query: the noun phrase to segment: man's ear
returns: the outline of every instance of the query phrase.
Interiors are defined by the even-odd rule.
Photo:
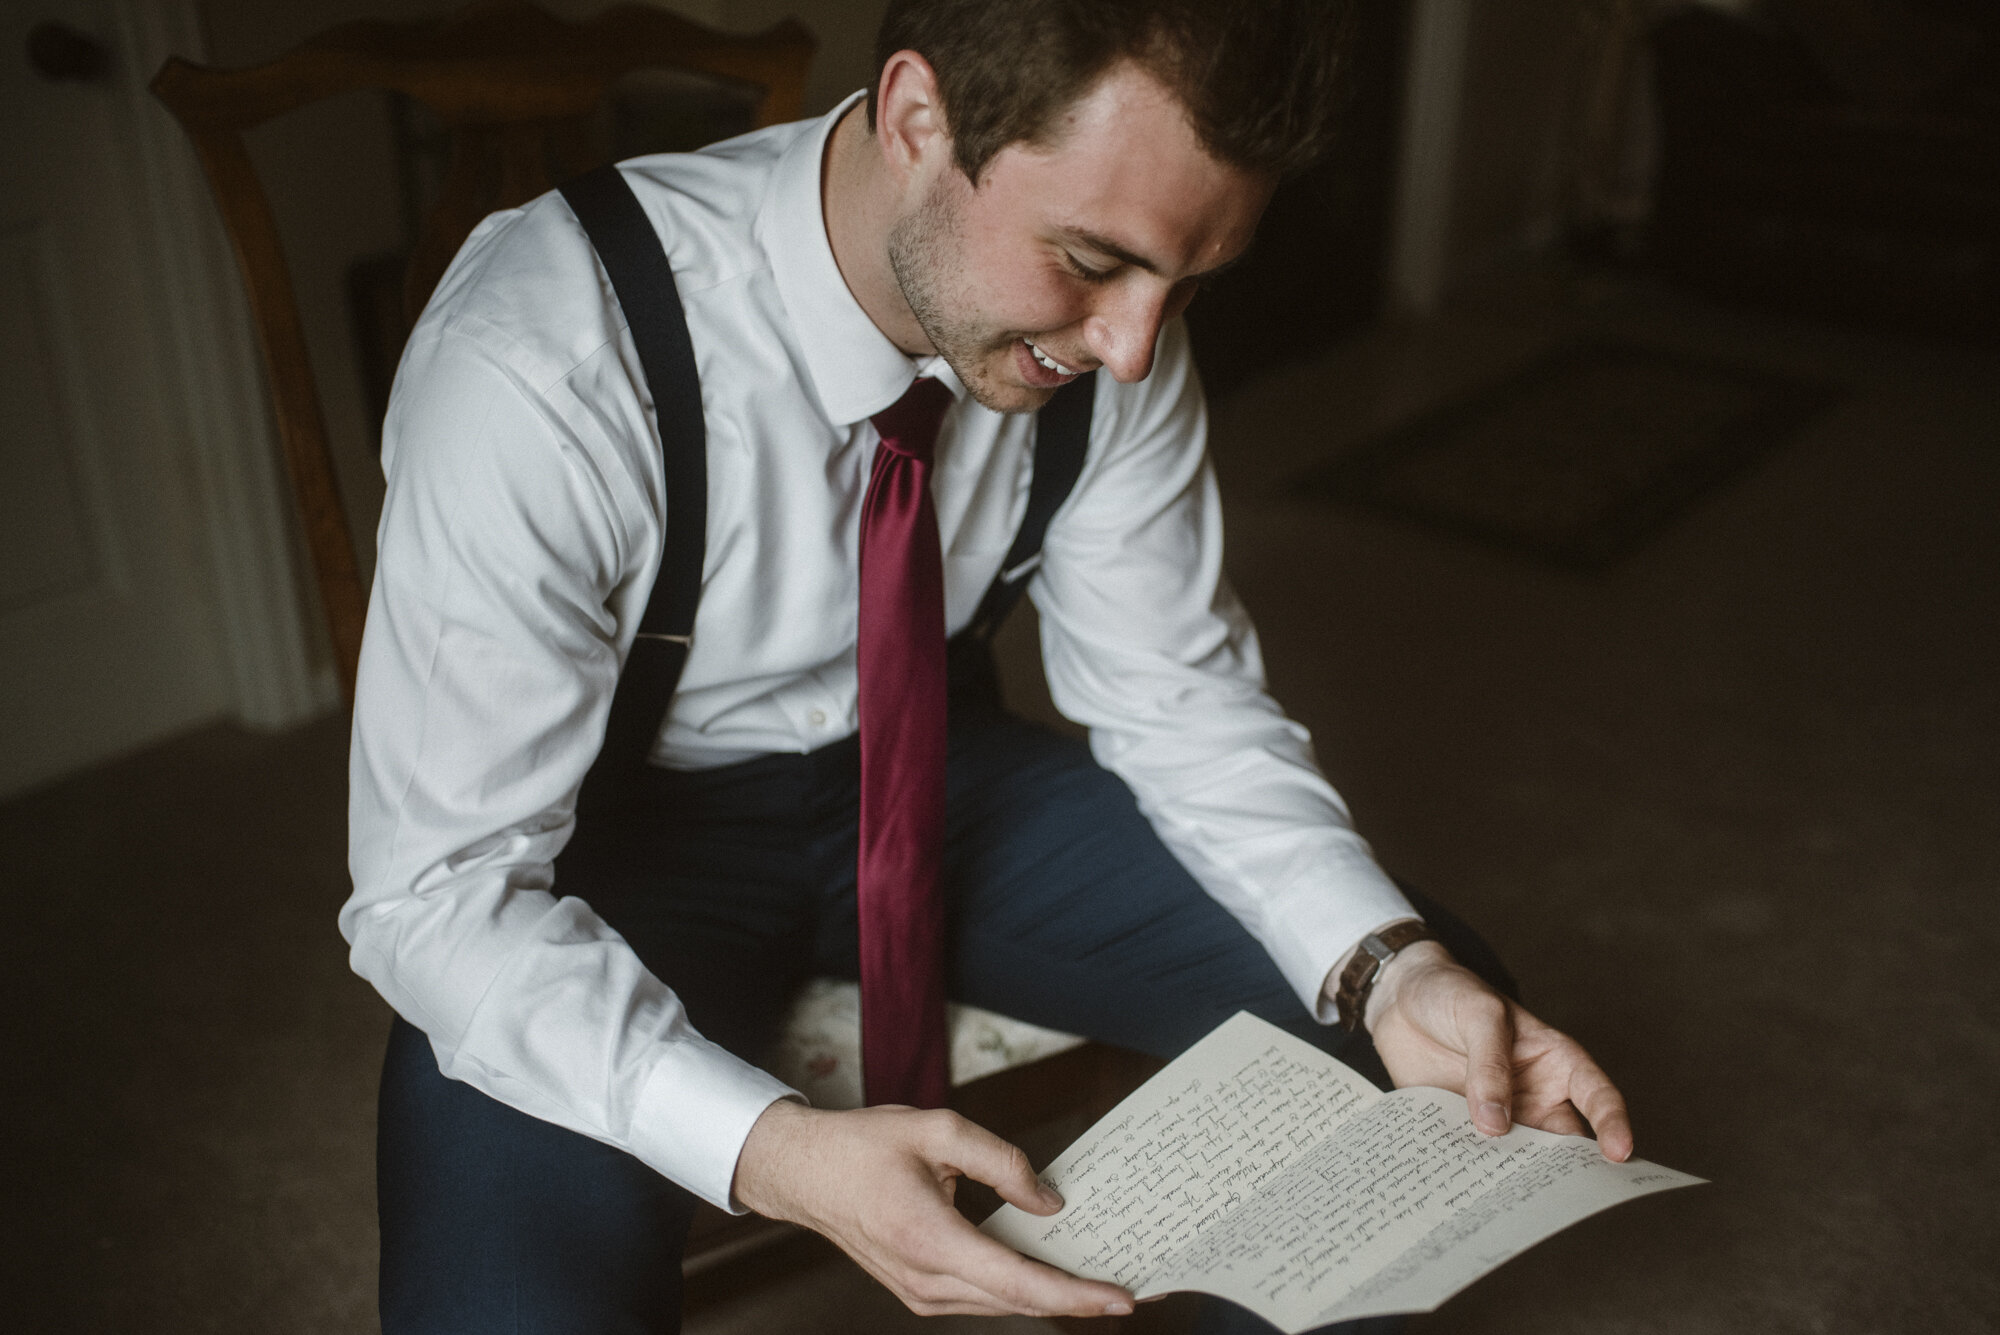
[[[901,183],[926,182],[951,161],[952,145],[935,72],[921,53],[906,49],[893,54],[883,65],[876,101],[875,136],[885,165]]]

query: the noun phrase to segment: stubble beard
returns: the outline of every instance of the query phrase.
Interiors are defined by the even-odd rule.
[[[954,281],[959,272],[958,205],[949,192],[949,177],[940,177],[921,206],[892,226],[887,243],[889,265],[902,295],[923,333],[975,400],[994,412],[1013,413],[1032,410],[1041,404],[1020,402],[1020,388],[1003,398],[984,367],[1010,354],[1014,337],[985,333],[969,320],[952,316],[949,311],[968,309],[971,304]]]

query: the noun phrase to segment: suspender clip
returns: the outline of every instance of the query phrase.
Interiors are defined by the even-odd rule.
[[[1043,552],[1037,551],[1032,556],[1009,569],[1002,570],[999,577],[1004,583],[1012,584],[1037,569],[1042,562]]]

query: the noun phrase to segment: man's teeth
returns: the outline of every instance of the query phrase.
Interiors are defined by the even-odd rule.
[[[1073,375],[1078,373],[1063,365],[1047,355],[1031,341],[1023,339],[1039,364],[1062,375]]]

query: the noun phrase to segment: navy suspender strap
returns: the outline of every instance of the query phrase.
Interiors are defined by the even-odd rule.
[[[602,746],[586,785],[609,772],[630,772],[644,765],[671,704],[691,646],[705,557],[707,494],[706,437],[698,372],[682,306],[658,235],[622,174],[609,164],[562,185],[561,191],[591,241],[625,315],[654,404],[664,458],[666,527],[660,565],[640,627],[616,688]],[[989,641],[1034,574],[1050,520],[1074,487],[1085,460],[1094,404],[1094,372],[1063,387],[1039,413],[1028,506],[1017,536],[965,634]]]
[[[671,269],[656,230],[616,165],[605,165],[563,185],[560,189],[594,246],[627,321],[652,398],[663,452],[665,529],[659,567],[641,623],[614,694],[602,746],[592,772],[633,770],[645,763],[677,687],[691,645],[705,557],[707,495],[706,434],[697,364]]]
[[[1020,529],[997,574],[964,633],[983,640],[990,640],[1017,602],[1040,563],[1045,536],[1051,518],[1071,492],[1081,472],[1086,455],[1093,414],[1096,372],[1092,371],[1062,387],[1038,413],[1029,499]]]

